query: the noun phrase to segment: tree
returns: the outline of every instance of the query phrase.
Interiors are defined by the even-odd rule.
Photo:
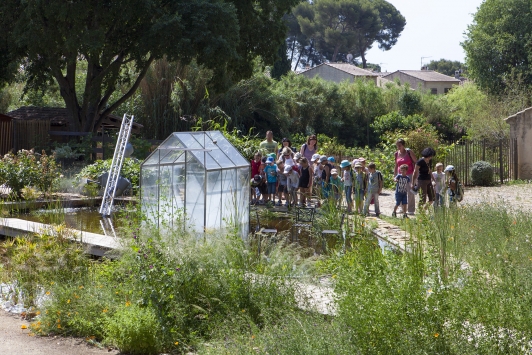
[[[282,18],[299,0],[278,0],[254,2],[246,0],[194,0],[190,1],[144,0],[113,1],[101,0],[75,0],[67,2],[60,0],[39,1],[35,0],[1,0],[0,5],[0,23],[8,52],[1,55],[0,60],[3,68],[7,57],[8,65],[21,64],[27,77],[26,90],[40,89],[53,80],[59,84],[61,95],[71,116],[70,130],[96,132],[102,120],[133,95],[153,61],[162,57],[187,63],[194,59],[209,68],[213,68],[219,77],[226,73],[234,79],[252,75],[252,61],[259,54],[268,65],[274,63],[279,46],[285,38],[286,28]],[[76,74],[80,62],[87,63],[82,91],[76,90]],[[117,94],[118,85],[130,87],[124,94]],[[8,79],[10,71],[0,71],[4,79]]]
[[[501,93],[506,89],[510,82],[517,80],[529,83],[532,82],[532,69],[531,65],[532,55],[532,0],[487,0],[482,3],[474,16],[474,20],[466,32],[466,39],[462,44],[466,54],[466,62],[469,75],[481,89],[491,93]]]
[[[291,63],[287,56],[287,45],[286,41],[279,47],[278,54],[278,60],[274,64],[271,70],[270,74],[272,78],[279,79],[291,70]]]
[[[437,61],[433,60],[428,64],[428,70],[433,70],[446,75],[454,77],[456,71],[464,70],[464,64],[458,61],[453,61],[445,59],[441,59]]]
[[[375,42],[379,43],[379,49],[389,50],[396,42],[406,23],[404,18],[394,6],[383,0],[317,0],[312,3],[299,4],[298,8],[306,9],[297,17],[301,28],[301,32],[308,37],[315,39],[319,51],[328,59],[334,62],[350,53],[357,57],[361,57],[363,67],[366,68],[366,60],[365,55]]]

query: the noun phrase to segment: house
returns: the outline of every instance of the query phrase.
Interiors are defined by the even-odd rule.
[[[374,82],[376,84],[379,77],[377,73],[363,69],[351,64],[345,63],[324,63],[306,70],[298,74],[309,78],[313,78],[317,76],[327,81],[331,81],[336,83],[340,83],[347,80],[353,82],[358,79],[366,80]]]
[[[382,78],[392,81],[398,80],[402,84],[408,83],[410,87],[416,90],[420,89],[424,91],[429,91],[433,94],[445,94],[454,86],[460,84],[460,79],[442,74],[431,70],[399,70],[386,75]]]

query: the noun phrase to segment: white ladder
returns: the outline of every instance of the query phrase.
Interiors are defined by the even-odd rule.
[[[113,158],[105,188],[99,213],[105,216],[110,216],[111,214],[118,178],[119,178],[122,165],[125,154],[126,146],[128,142],[133,124],[134,116],[129,116],[124,114]]]

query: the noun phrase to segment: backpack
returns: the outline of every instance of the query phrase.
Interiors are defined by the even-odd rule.
[[[461,202],[463,199],[464,193],[464,189],[462,183],[458,181],[457,184],[457,186],[455,194],[455,199],[459,202]]]
[[[409,148],[405,148],[405,149],[407,152],[407,154],[410,159],[410,161],[413,163],[414,167],[416,163],[413,159],[411,155],[411,150]],[[395,158],[395,160],[397,160],[398,152],[397,150],[394,154]]]

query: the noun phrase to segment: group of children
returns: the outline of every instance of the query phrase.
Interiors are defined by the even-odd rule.
[[[462,199],[463,195],[463,191],[460,191],[460,185],[454,165],[449,165],[443,170],[443,163],[436,163],[436,171],[432,172],[431,177],[431,185],[435,195],[434,202],[434,206],[436,208],[445,206],[444,196],[447,194],[451,205]],[[411,185],[411,181],[409,176],[407,176],[408,167],[407,163],[399,166],[400,172],[394,179],[396,183],[395,196],[396,203],[391,217],[396,217],[398,207],[402,206],[403,218],[409,218],[406,212],[407,204],[407,199],[408,191]],[[412,192],[417,193],[417,189]]]
[[[366,168],[366,160],[362,158],[355,159],[352,163],[345,159],[337,166],[334,158],[316,154],[312,156],[310,161],[299,153],[295,153],[290,149],[286,148],[281,150],[278,156],[273,152],[263,158],[260,152],[255,153],[254,158],[251,163],[252,171],[251,188],[252,204],[262,204],[271,203],[280,206],[285,199],[284,206],[305,206],[310,202],[311,198],[315,198],[317,207],[321,205],[322,199],[336,204],[339,208],[345,199],[348,212],[354,211],[363,215],[368,215],[370,205],[373,204],[376,217],[380,215],[379,197],[383,188],[383,180],[382,173],[376,169],[376,164],[370,163]],[[443,164],[437,163],[435,172],[432,172],[432,187],[435,193],[435,206],[443,206],[446,189],[451,203],[455,202],[458,194],[458,179],[454,167],[450,165],[443,169]],[[406,210],[408,193],[411,186],[411,180],[407,175],[408,165],[400,165],[400,173],[393,179],[396,183],[395,194],[396,203],[392,216],[397,217],[397,209],[401,206],[403,217],[407,218]]]

